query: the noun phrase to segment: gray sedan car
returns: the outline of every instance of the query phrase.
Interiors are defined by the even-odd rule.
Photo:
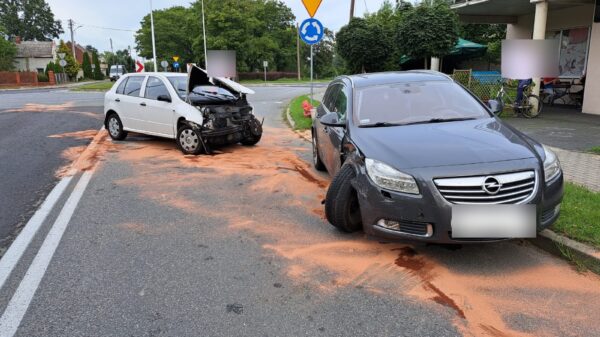
[[[467,90],[444,74],[427,71],[412,71],[355,75],[339,77],[329,85],[312,127],[314,166],[320,170],[327,170],[333,178],[326,197],[325,208],[328,221],[337,228],[349,232],[363,229],[367,234],[392,239],[404,238],[441,243],[481,242],[523,237],[532,237],[558,219],[563,192],[563,177],[558,158],[551,150],[505,123],[493,114],[499,105],[494,100],[484,104]]]

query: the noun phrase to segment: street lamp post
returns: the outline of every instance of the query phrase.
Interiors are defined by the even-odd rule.
[[[154,71],[157,71],[157,61],[156,54],[155,37],[154,26],[153,17],[152,0],[149,0],[150,4],[150,8],[151,28],[152,41],[153,57],[153,61]]]
[[[204,50],[205,70],[208,71],[207,66],[207,49],[206,34],[205,21],[204,4],[204,0],[201,0],[202,16],[203,37]]]

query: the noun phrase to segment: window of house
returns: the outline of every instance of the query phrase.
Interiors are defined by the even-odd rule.
[[[559,40],[559,76],[566,78],[580,78],[585,74],[589,47],[589,41],[590,31],[589,27],[581,27],[579,28],[575,28],[549,32],[546,37],[549,39],[555,39]]]

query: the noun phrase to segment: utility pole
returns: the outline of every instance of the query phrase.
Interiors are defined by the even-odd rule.
[[[202,21],[203,33],[204,53],[205,67],[205,71],[207,71],[208,73],[207,64],[207,49],[206,32],[205,21],[204,4],[204,0],[201,0],[202,14]]]
[[[114,54],[113,43],[112,38],[108,39],[110,40],[110,44],[111,52],[112,53]]]
[[[350,11],[349,21],[354,17],[355,1],[356,0],[351,0]]]
[[[71,38],[72,54],[75,60],[77,61],[75,52],[74,35],[73,20],[69,18],[68,22]]]
[[[151,29],[152,41],[153,57],[153,61],[154,71],[156,72],[158,68],[157,65],[156,50],[155,41],[155,37],[154,26],[153,17],[152,0],[150,0],[150,7]]]
[[[299,24],[297,23],[297,65],[297,77],[300,82],[301,80],[301,73],[300,54],[300,43],[299,28]]]

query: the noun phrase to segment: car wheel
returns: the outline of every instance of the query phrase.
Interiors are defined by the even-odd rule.
[[[350,182],[357,176],[354,170],[350,165],[344,165],[339,172],[334,178],[327,192],[325,204],[325,211],[328,221],[337,228],[345,232],[354,232],[362,229],[362,221],[359,203],[357,194]]]
[[[127,132],[123,130],[123,126],[121,121],[119,117],[116,113],[112,113],[108,118],[106,123],[106,127],[108,131],[109,134],[113,140],[121,140],[125,139],[128,133]]]
[[[321,171],[326,171],[325,165],[324,164],[321,159],[318,148],[318,141],[315,132],[312,132],[312,144],[313,160],[313,164],[316,170]]]
[[[252,146],[258,143],[261,139],[263,131],[261,122],[258,119],[254,118],[249,122],[250,135],[241,141],[239,142],[243,145],[248,146]]]
[[[204,149],[200,135],[199,131],[194,128],[188,124],[184,124],[178,129],[177,136],[177,144],[180,149],[184,154],[197,155],[202,153]]]

